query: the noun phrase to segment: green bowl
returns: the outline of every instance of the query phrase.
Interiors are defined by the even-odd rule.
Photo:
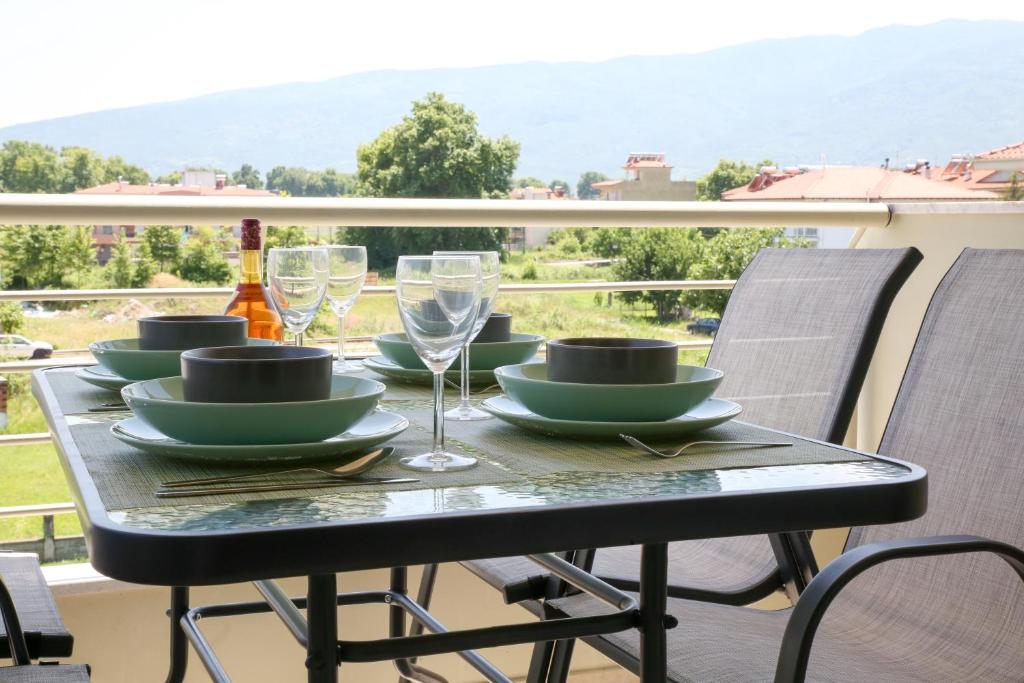
[[[483,370],[493,370],[498,367],[523,363],[534,357],[545,338],[538,335],[512,333],[509,341],[470,344],[470,366],[472,371]],[[426,366],[422,363],[405,333],[388,333],[375,337],[374,342],[384,357],[403,368],[425,370]],[[449,370],[459,370],[461,366],[459,356]]]
[[[182,350],[141,350],[138,338],[94,342],[88,347],[99,364],[123,378],[136,381],[181,375],[180,358]],[[263,339],[251,338],[247,340],[247,346],[267,346],[278,345],[276,341]]]
[[[134,414],[171,438],[189,443],[206,445],[285,444],[317,442],[345,432],[374,409],[386,386],[373,380],[346,375],[335,375],[332,379],[331,397],[325,400],[278,403],[192,403],[184,401],[181,377],[169,377],[130,384],[121,390],[121,395]]]
[[[667,384],[591,384],[556,382],[548,380],[548,367],[546,363],[501,366],[495,370],[495,377],[505,393],[536,414],[553,419],[604,422],[647,422],[672,419],[685,413],[711,396],[723,377],[722,371],[706,367],[678,365],[676,382]]]

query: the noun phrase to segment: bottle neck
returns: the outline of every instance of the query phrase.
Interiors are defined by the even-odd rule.
[[[262,250],[242,250],[240,256],[240,283],[245,284],[262,283]]]

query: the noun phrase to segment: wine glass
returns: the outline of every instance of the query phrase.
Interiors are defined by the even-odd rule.
[[[339,246],[333,245],[324,247],[328,253],[329,273],[326,297],[331,308],[337,317],[338,325],[337,359],[333,365],[333,372],[338,373],[351,373],[363,370],[359,364],[346,361],[344,350],[344,329],[345,315],[354,304],[363,287],[367,271],[367,256],[365,246]]]
[[[478,256],[480,260],[482,284],[481,299],[478,316],[470,336],[470,342],[463,347],[461,354],[460,390],[461,398],[460,405],[444,413],[444,417],[450,420],[465,421],[491,419],[492,415],[470,405],[469,399],[470,387],[470,345],[489,318],[498,292],[500,276],[500,255],[494,251],[434,251],[434,256]]]
[[[401,463],[408,468],[438,472],[464,469],[476,465],[476,459],[446,452],[444,448],[444,373],[470,339],[479,312],[482,284],[479,256],[399,256],[396,275],[396,291],[400,316],[408,338],[418,356],[433,374],[434,398],[433,447],[431,452],[401,459]]]
[[[326,249],[318,247],[298,247],[294,248],[273,248],[269,250],[267,266],[271,297],[287,329],[294,334],[296,346],[302,346],[304,332],[314,318],[322,303],[326,293],[328,277],[328,261]]]

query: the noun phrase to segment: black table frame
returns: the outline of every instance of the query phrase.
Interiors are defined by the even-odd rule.
[[[307,668],[310,682],[336,682],[339,662],[401,659],[479,647],[570,638],[639,627],[643,641],[642,681],[664,681],[665,657],[667,543],[672,541],[891,523],[923,516],[927,505],[927,475],[920,466],[862,452],[856,454],[904,467],[908,476],[890,480],[568,504],[319,523],[230,531],[163,531],[124,526],[111,519],[78,451],[65,445],[73,443],[68,425],[52,413],[57,398],[38,370],[33,375],[33,389],[46,416],[79,514],[93,567],[105,576],[129,582],[171,587],[171,682],[182,680],[187,656],[186,632],[200,651],[207,645],[194,625],[197,618],[270,611],[275,608],[267,602],[188,609],[188,586],[216,585],[299,576],[309,576],[307,599]],[[515,555],[531,555],[565,582],[590,592],[621,591],[595,579],[581,583],[572,566],[551,555],[569,548],[603,548],[624,545],[644,545],[639,605],[625,606],[618,614],[565,625],[545,622],[354,643],[337,640],[336,605],[358,601],[390,604],[393,634],[397,635],[398,611],[407,611],[430,631],[424,611],[405,595],[404,569],[393,570],[391,591],[337,595],[336,573]],[[460,539],[457,545],[440,539]],[[361,548],[357,555],[345,548]]]

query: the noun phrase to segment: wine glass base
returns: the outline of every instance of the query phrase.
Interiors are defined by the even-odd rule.
[[[477,459],[448,452],[442,452],[441,454],[429,453],[402,458],[399,463],[405,468],[418,471],[439,472],[445,472],[469,469],[477,464]],[[438,460],[438,455],[443,456],[443,460]]]
[[[471,406],[465,406],[461,405],[444,412],[444,419],[452,421],[476,421],[490,419],[493,417],[491,414]]]
[[[333,374],[348,374],[361,372],[365,369],[362,363],[346,360],[345,361],[335,360],[332,365],[332,370]]]

